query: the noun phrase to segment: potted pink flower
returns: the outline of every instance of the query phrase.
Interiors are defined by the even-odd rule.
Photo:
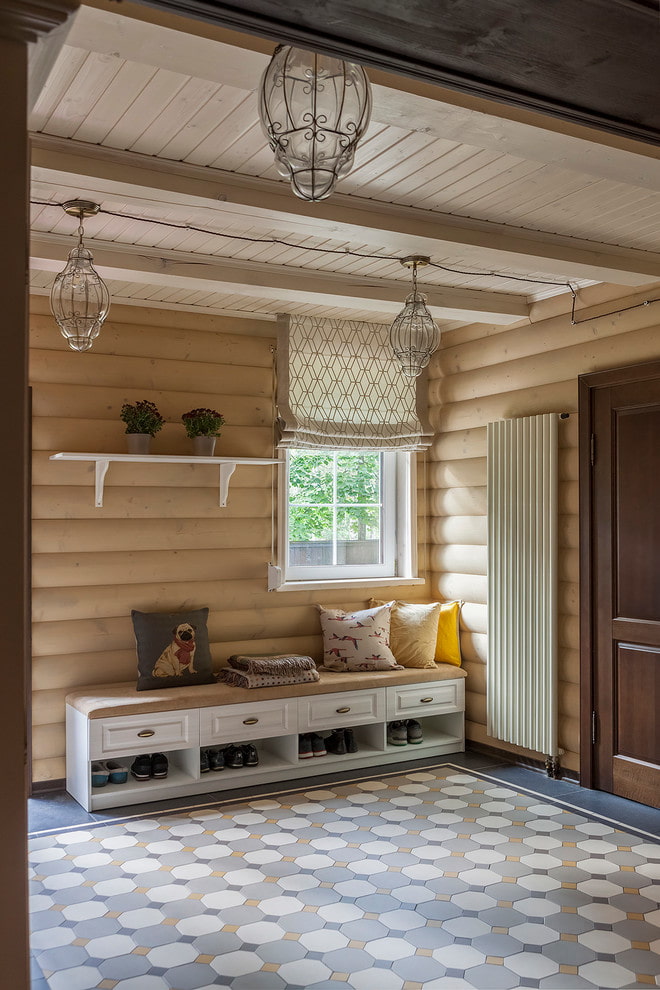
[[[207,408],[199,408],[188,411],[182,415],[182,421],[188,437],[193,440],[194,454],[201,456],[213,456],[216,440],[220,435],[220,428],[225,422],[223,415],[215,410]]]
[[[120,418],[126,425],[127,444],[129,453],[143,454],[149,453],[151,440],[162,427],[165,420],[154,403],[148,400],[140,400],[134,403],[124,403],[121,408]]]

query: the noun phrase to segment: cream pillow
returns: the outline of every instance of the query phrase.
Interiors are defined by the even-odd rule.
[[[433,602],[429,605],[414,605],[408,602],[392,602],[392,621],[390,629],[390,648],[399,662],[405,667],[434,667],[436,663],[450,663],[457,667],[461,667],[461,642],[459,626],[462,602]],[[429,660],[428,641],[429,632],[435,622],[430,662]],[[372,598],[369,605],[383,605],[384,603]],[[427,614],[428,628],[425,624],[424,618]],[[430,614],[431,609],[438,610]]]
[[[323,636],[324,658],[324,667],[329,670],[340,671],[363,671],[401,669],[389,647],[391,605],[383,603],[381,606],[351,613],[347,613],[339,609],[327,609],[317,604]]]
[[[441,603],[417,604],[393,601],[390,634],[390,647],[397,661],[406,668],[435,668],[435,661],[439,619],[442,607]],[[385,604],[371,598],[370,606]]]

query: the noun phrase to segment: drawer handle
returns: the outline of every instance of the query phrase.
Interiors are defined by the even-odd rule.
[[[146,738],[151,737],[155,735],[155,731],[151,729],[146,729],[138,732],[137,735],[140,738]]]
[[[253,725],[258,723],[258,718],[248,718],[250,719],[243,720],[243,724],[246,725]]]
[[[336,708],[336,713],[340,714],[344,714],[350,712],[350,707],[342,707],[337,709]]]
[[[420,699],[421,704],[422,703],[429,703],[433,701],[433,697],[425,697]]]

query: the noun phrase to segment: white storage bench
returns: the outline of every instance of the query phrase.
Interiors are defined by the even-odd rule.
[[[277,781],[306,778],[343,769],[368,767],[464,751],[464,670],[441,663],[436,668],[351,674],[322,672],[320,682],[250,690],[223,683],[182,688],[137,692],[133,683],[102,686],[78,690],[67,696],[66,722],[67,791],[88,811]],[[91,788],[91,762],[114,758],[129,767],[136,754],[166,752],[169,760],[168,778],[137,782],[130,776],[127,784]],[[324,735],[337,727],[352,727],[358,747],[357,753],[298,760],[298,733],[314,731]],[[257,745],[259,766],[200,774],[200,748],[247,742]],[[417,718],[424,729],[422,744],[391,747],[387,742],[387,721]]]

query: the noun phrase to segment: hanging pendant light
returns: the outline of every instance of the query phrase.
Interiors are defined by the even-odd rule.
[[[396,317],[390,329],[390,342],[395,355],[401,364],[404,375],[411,378],[417,377],[428,364],[431,356],[438,346],[441,333],[426,306],[427,297],[417,289],[417,267],[428,265],[430,258],[421,256],[411,256],[400,260],[402,265],[412,270],[412,292],[406,298],[404,309]]]
[[[352,168],[356,147],[369,122],[371,110],[371,92],[368,78],[363,68],[358,64],[280,44],[276,49],[261,81],[259,110],[262,127],[275,154],[276,165],[281,176],[289,179],[294,193],[301,198],[310,201],[322,200],[330,195],[338,179],[346,175]]]
[[[55,277],[50,296],[51,309],[62,334],[74,351],[85,351],[90,349],[94,340],[99,334],[101,326],[109,311],[110,295],[106,285],[92,264],[93,255],[83,244],[83,218],[96,215],[100,208],[96,203],[80,200],[72,200],[61,205],[68,215],[79,217],[78,245],[69,252],[67,266]]]

